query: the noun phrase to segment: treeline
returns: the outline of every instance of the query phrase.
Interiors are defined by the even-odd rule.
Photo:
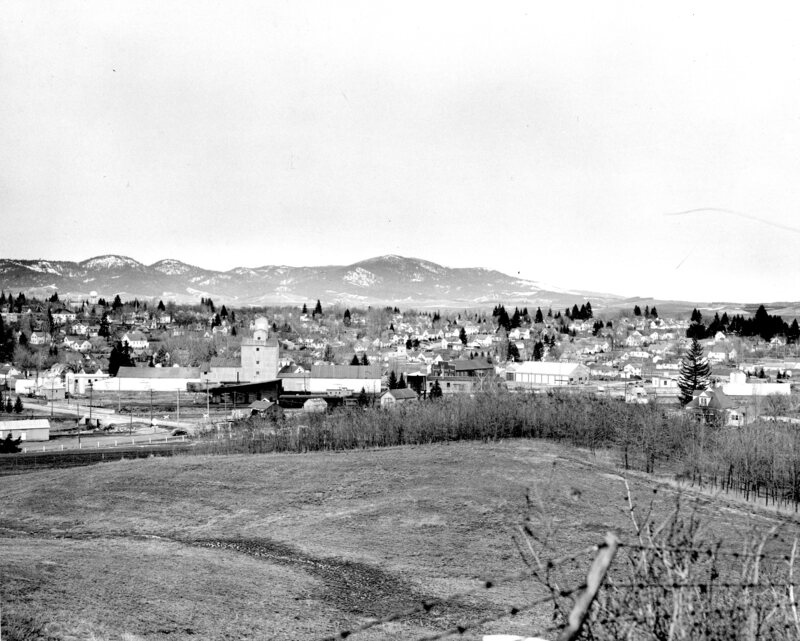
[[[345,409],[322,415],[310,415],[302,419],[305,425],[298,428],[295,422],[252,418],[236,426],[243,451],[261,452],[339,450],[463,440],[491,441],[508,438],[543,438],[593,450],[614,447],[619,449],[621,463],[627,467],[653,471],[657,463],[683,454],[694,424],[682,416],[670,416],[651,405],[633,405],[605,397],[554,391],[546,394],[515,394],[499,391],[477,394],[473,397],[456,396],[407,404],[389,411],[373,407]],[[217,442],[199,443],[198,450],[218,447]]]
[[[694,308],[690,318],[690,324],[686,332],[686,337],[701,339],[712,336],[719,332],[732,334],[743,337],[759,337],[767,342],[776,336],[784,336],[789,343],[796,343],[800,337],[800,326],[795,318],[791,324],[785,322],[780,315],[770,315],[761,304],[753,317],[746,317],[737,314],[730,317],[724,312],[721,318],[717,312],[713,319],[706,325],[700,312]]]
[[[517,306],[510,316],[503,304],[499,304],[492,310],[492,316],[497,326],[503,328],[507,331],[524,325],[541,324],[545,322],[545,315],[539,306],[532,316],[525,306],[521,311]],[[571,309],[567,306],[563,313],[559,311],[555,313],[549,308],[546,314],[547,319],[560,320],[562,325],[566,326],[566,320],[588,320],[594,317],[591,303],[587,301],[579,307],[575,304]]]

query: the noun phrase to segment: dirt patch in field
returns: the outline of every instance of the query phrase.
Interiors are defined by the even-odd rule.
[[[311,600],[323,602],[342,611],[370,618],[383,618],[401,613],[395,620],[416,622],[424,618],[429,625],[433,617],[440,625],[449,625],[465,616],[466,611],[475,616],[475,604],[468,606],[456,599],[442,600],[424,594],[402,578],[367,564],[333,558],[324,558],[311,555],[289,545],[267,539],[208,539],[193,541],[193,545],[205,548],[228,550],[302,570],[320,581],[321,586],[306,597]]]

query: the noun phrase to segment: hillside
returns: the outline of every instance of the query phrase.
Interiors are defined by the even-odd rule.
[[[318,299],[330,303],[391,305],[428,307],[437,306],[466,307],[494,305],[498,302],[539,305],[561,308],[588,300],[601,306],[620,298],[610,294],[567,290],[481,268],[449,268],[428,261],[391,255],[378,257],[343,266],[292,267],[284,266],[238,267],[224,272],[209,270],[168,258],[147,266],[129,257],[108,255],[96,257],[80,262],[0,259],[0,286],[4,291],[33,293],[50,296],[56,290],[61,297],[86,298],[92,290],[107,298],[118,293],[125,298],[160,298],[192,303],[202,297],[237,305],[297,304]]]
[[[108,463],[85,468],[39,472],[4,478],[0,491],[0,566],[4,627],[26,626],[61,639],[101,638],[119,640],[212,638],[247,639],[317,639],[435,598],[445,600],[436,607],[354,635],[352,639],[412,639],[485,618],[498,620],[470,632],[531,634],[550,625],[550,610],[545,606],[512,618],[503,616],[510,605],[524,606],[547,592],[533,580],[510,580],[487,590],[479,580],[518,575],[524,568],[513,538],[527,514],[537,529],[553,528],[549,558],[572,553],[599,542],[608,529],[631,541],[624,485],[614,471],[572,450],[539,441],[517,440],[491,444],[461,443],[302,455],[209,456]],[[697,513],[732,545],[752,527],[770,527],[773,518],[707,501],[696,504]],[[657,520],[674,508],[673,493],[642,478],[631,481],[634,501],[645,508],[652,499]],[[581,580],[592,554],[581,556],[563,572],[569,584]],[[530,488],[537,508],[532,515],[526,507],[525,493]],[[790,538],[798,531],[795,524],[786,524],[783,534]]]

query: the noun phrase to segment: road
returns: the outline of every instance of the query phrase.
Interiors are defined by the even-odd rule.
[[[25,410],[40,415],[54,415],[60,417],[88,418],[91,414],[92,419],[98,419],[102,425],[127,425],[131,423],[150,423],[149,415],[135,415],[120,413],[111,408],[92,407],[90,412],[89,406],[63,401],[40,403],[28,399],[25,403]],[[154,415],[153,420],[154,426],[175,429],[182,429],[191,434],[195,433],[204,425],[204,421],[195,419],[178,421],[167,417]]]

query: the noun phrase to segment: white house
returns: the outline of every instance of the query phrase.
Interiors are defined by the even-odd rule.
[[[126,332],[122,339],[123,344],[127,342],[130,348],[136,351],[148,349],[149,343],[147,337],[142,332],[136,331]]]
[[[28,342],[32,345],[42,345],[50,343],[51,339],[51,335],[49,333],[39,332],[34,331],[31,335]]]

